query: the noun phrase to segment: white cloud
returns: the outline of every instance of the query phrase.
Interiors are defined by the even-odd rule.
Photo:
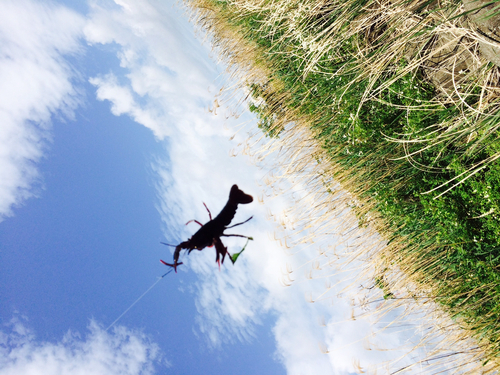
[[[161,134],[161,130],[157,120],[151,115],[149,111],[142,109],[134,100],[133,95],[130,89],[124,86],[119,85],[116,78],[113,74],[109,74],[103,77],[95,77],[90,79],[89,82],[98,88],[97,91],[97,98],[102,101],[107,100],[112,102],[111,111],[112,113],[117,116],[124,114],[131,116],[133,120],[151,129],[156,134]]]
[[[14,318],[4,330],[0,332],[0,375],[16,375],[20,374],[31,375],[66,375],[96,375],[100,374],[113,375],[142,375],[153,374],[155,369],[154,364],[161,361],[161,357],[158,346],[152,342],[142,333],[129,330],[122,326],[115,327],[112,332],[107,332],[93,321],[89,325],[87,335],[82,339],[78,333],[69,332],[57,343],[37,341],[33,333],[18,319]],[[168,362],[164,360],[164,365],[168,367]]]
[[[142,2],[123,0],[113,4],[92,2],[90,17],[84,30],[87,41],[91,44],[117,43],[121,49],[117,56],[121,67],[127,70],[126,81],[119,83],[115,74],[105,74],[90,79],[91,83],[97,87],[98,99],[112,102],[112,112],[117,115],[128,114],[137,122],[151,129],[157,138],[162,139],[171,134],[174,128],[188,128],[194,125],[198,131],[206,132],[206,128],[200,121],[204,112],[203,105],[208,106],[211,96],[206,89],[213,84],[208,77],[214,72],[198,54],[206,55],[207,51],[202,47],[198,46],[180,30],[187,30],[187,23],[180,12],[170,4],[162,2]]]
[[[13,214],[12,207],[20,204],[26,199],[35,194],[32,186],[41,180],[35,164],[42,158],[51,136],[50,121],[52,115],[59,113],[69,117],[77,102],[77,92],[70,81],[76,76],[63,56],[76,53],[80,50],[79,38],[83,27],[83,18],[65,7],[24,0],[4,0],[0,14],[0,101],[0,219]]]

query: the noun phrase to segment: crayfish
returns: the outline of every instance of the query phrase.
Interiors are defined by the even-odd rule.
[[[241,225],[252,219],[251,217],[243,222],[228,226],[234,217],[239,204],[248,204],[253,201],[253,197],[240,190],[237,185],[233,185],[230,192],[228,201],[220,213],[213,219],[210,211],[207,206],[203,203],[208,212],[210,220],[204,225],[196,220],[191,220],[186,223],[194,222],[201,226],[201,227],[192,237],[176,246],[170,245],[162,242],[162,244],[175,247],[173,258],[174,262],[173,264],[160,260],[163,264],[174,268],[177,273],[177,266],[184,263],[178,262],[181,249],[186,249],[190,253],[195,249],[201,251],[206,247],[210,247],[214,246],[216,251],[216,261],[219,265],[224,262],[224,259],[227,253],[234,264],[236,257],[231,256],[222,242],[220,237],[241,237],[251,239],[251,237],[235,234],[225,234],[224,230]]]

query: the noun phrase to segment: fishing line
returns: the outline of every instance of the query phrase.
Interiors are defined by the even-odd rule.
[[[106,328],[106,332],[107,331],[117,322],[137,303],[160,281],[167,275],[174,270],[173,269],[173,268],[167,272],[162,276],[158,278],[158,280],[151,285],[142,295],[138,298],[112,323]]]

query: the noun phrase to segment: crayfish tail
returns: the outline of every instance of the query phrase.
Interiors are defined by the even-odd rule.
[[[231,203],[238,204],[248,204],[252,202],[253,201],[253,197],[252,196],[245,193],[241,190],[240,190],[236,184],[234,185],[233,185],[230,191],[229,200]]]
[[[230,224],[235,215],[239,203],[240,204],[247,204],[253,202],[253,197],[245,193],[235,184],[231,188],[228,202],[226,204],[222,210],[213,221],[219,225],[224,227]]]

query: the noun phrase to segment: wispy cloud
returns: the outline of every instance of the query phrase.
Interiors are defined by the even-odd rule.
[[[0,375],[30,374],[35,375],[59,374],[63,375],[112,374],[129,375],[145,375],[154,373],[156,363],[162,362],[163,366],[169,366],[168,361],[162,360],[158,346],[142,333],[129,330],[122,326],[115,327],[112,332],[106,332],[96,323],[92,321],[88,327],[88,333],[82,338],[79,333],[69,331],[59,342],[42,342],[37,340],[33,332],[19,318],[14,318],[0,333]]]
[[[79,40],[84,22],[83,17],[65,7],[26,0],[2,1],[2,9],[0,15],[0,111],[0,219],[13,214],[12,207],[20,204],[27,198],[36,194],[34,188],[41,180],[36,164],[42,157],[51,137],[50,120],[53,115],[70,116],[78,101],[77,92],[72,84],[75,73],[65,59],[66,55],[77,53],[81,48]]]

